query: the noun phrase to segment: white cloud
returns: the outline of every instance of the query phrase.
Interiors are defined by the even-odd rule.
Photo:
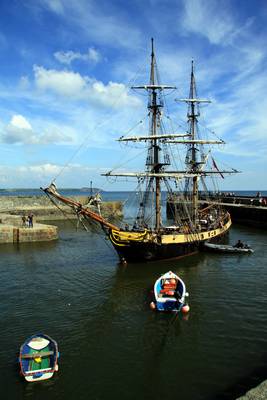
[[[185,31],[199,34],[206,37],[212,44],[217,44],[222,43],[223,40],[229,40],[230,36],[236,33],[234,22],[231,16],[226,9],[220,8],[220,12],[218,14],[217,3],[212,0],[183,0],[184,6],[184,13],[181,19],[183,28]]]
[[[64,14],[64,6],[62,1],[60,0],[41,0],[43,5],[49,9],[57,14]]]
[[[138,98],[129,95],[126,85],[120,83],[110,82],[106,85],[102,82],[92,78],[87,77],[71,71],[66,71],[49,70],[39,66],[34,66],[35,82],[38,89],[46,91],[74,100],[87,100],[92,104],[96,106],[114,107],[131,106],[137,106],[141,104]]]
[[[36,136],[29,122],[21,115],[14,115],[8,125],[5,127],[4,132],[2,136],[2,141],[5,143],[13,144],[18,143],[23,143],[27,144],[32,143],[36,143]]]
[[[123,83],[110,82],[106,85],[99,81],[92,82],[91,88],[88,92],[88,96],[91,101],[100,104],[104,106],[114,107],[125,106],[136,106],[140,105],[140,101],[135,97],[129,95],[126,87]]]
[[[66,143],[73,141],[73,135],[69,134],[63,134],[57,126],[49,124],[45,129],[43,127],[43,133],[39,134],[34,131],[30,123],[26,118],[21,115],[13,115],[10,121],[6,126],[2,127],[2,134],[0,137],[2,142],[8,144],[17,144],[32,145]]]
[[[32,128],[30,124],[23,116],[19,115],[14,115],[11,120],[10,125],[16,129],[32,130]]]
[[[46,185],[52,177],[54,177],[59,174],[62,169],[62,166],[49,163],[41,165],[37,165],[27,166],[28,165],[11,166],[1,165],[0,170],[0,183],[6,187],[12,188],[13,187],[40,187],[40,185]]]
[[[45,162],[41,164],[29,165],[21,164],[23,165],[14,166],[0,165],[0,185],[6,188],[32,188],[47,187],[50,183],[56,179],[56,185],[59,187],[80,187],[89,186],[90,179],[93,179],[94,184],[102,188],[105,183],[105,179],[99,176],[101,170],[94,168],[90,168],[80,164],[71,164],[66,167],[57,163]]]
[[[101,54],[94,48],[92,47],[90,48],[89,48],[87,53],[83,54],[79,52],[67,51],[59,51],[54,53],[55,58],[61,63],[69,65],[75,60],[90,61],[88,62],[99,63],[102,58]]]
[[[19,170],[23,172],[27,171],[30,173],[32,173],[44,176],[52,176],[58,174],[62,170],[62,166],[57,165],[49,163],[47,163],[42,165],[38,165],[26,166],[28,167],[23,166],[19,167]]]
[[[29,88],[30,86],[30,84],[28,76],[22,76],[19,81],[19,87],[21,90],[25,90]]]
[[[70,71],[64,71],[48,70],[42,67],[34,65],[34,69],[35,81],[37,88],[44,90],[50,90],[64,96],[71,97],[80,97],[86,88],[87,82],[79,73],[75,73]]]
[[[35,0],[31,6],[34,12],[37,6],[38,12],[43,10],[52,12],[64,18],[64,23],[61,28],[65,30],[64,34],[68,37],[71,26],[71,31],[75,30],[75,35],[81,35],[88,40],[103,44],[109,44],[115,47],[124,46],[122,47],[133,48],[142,44],[142,35],[139,29],[137,29],[132,21],[132,13],[128,17],[123,7],[116,5],[115,3],[109,2],[104,5],[100,2],[96,0]]]

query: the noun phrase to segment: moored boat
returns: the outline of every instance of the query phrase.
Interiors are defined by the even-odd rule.
[[[185,313],[189,312],[189,307],[186,300],[188,296],[185,285],[181,278],[177,275],[171,271],[169,271],[158,278],[155,283],[154,286],[155,306],[158,311],[173,311],[177,312],[181,311]]]
[[[209,251],[215,252],[232,253],[253,253],[254,251],[254,250],[247,246],[248,247],[237,247],[229,245],[221,244],[206,243],[208,242],[204,243],[204,248],[208,250]]]
[[[19,360],[20,366],[20,372],[24,377],[26,381],[31,382],[45,380],[49,379],[53,376],[54,372],[58,371],[58,365],[57,363],[59,355],[57,342],[47,335],[39,333],[32,336],[25,341],[20,348]]]

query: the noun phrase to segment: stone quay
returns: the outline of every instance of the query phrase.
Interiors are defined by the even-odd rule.
[[[51,221],[73,219],[77,218],[76,213],[69,207],[55,201],[54,205],[47,196],[42,195],[40,196],[0,196],[0,243],[15,243],[22,242],[49,241],[58,239],[58,230],[57,226],[47,224],[43,221]],[[118,217],[122,217],[122,202],[101,202],[101,212],[103,216],[109,217],[111,216]],[[25,216],[27,220],[28,214],[33,214],[33,227],[26,227],[21,217]],[[71,196],[72,199],[84,205],[88,204],[88,196]]]

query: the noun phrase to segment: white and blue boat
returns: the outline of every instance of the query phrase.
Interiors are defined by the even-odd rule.
[[[19,360],[20,366],[20,373],[24,377],[26,381],[31,382],[45,380],[49,379],[53,376],[54,372],[58,371],[58,359],[59,355],[57,342],[47,335],[39,333],[28,338],[25,342],[20,348]]]
[[[154,285],[155,307],[158,311],[172,311],[177,312],[181,311],[186,314],[189,310],[189,306],[187,302],[188,293],[186,292],[186,288],[184,283],[180,277],[171,271],[169,271],[158,278]]]

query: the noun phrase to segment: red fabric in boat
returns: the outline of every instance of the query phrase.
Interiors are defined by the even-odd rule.
[[[165,289],[174,289],[172,290],[176,289],[176,285],[174,284],[164,284],[163,287]]]
[[[160,289],[160,293],[164,293],[168,295],[173,296],[175,292],[173,291],[175,290],[170,290],[170,288],[165,288],[161,290]]]

